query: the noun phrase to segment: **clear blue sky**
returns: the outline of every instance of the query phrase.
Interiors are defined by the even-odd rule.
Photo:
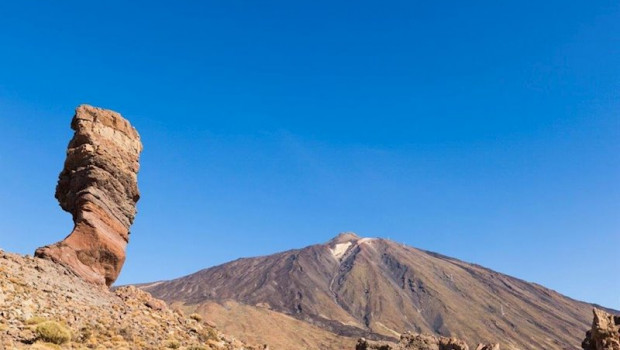
[[[0,9],[0,248],[30,255],[36,247],[62,239],[72,228],[70,215],[62,211],[52,195],[71,133],[69,125],[75,106],[86,103],[121,111],[140,131],[145,145],[139,182],[142,195],[120,284],[173,278],[240,257],[261,255],[326,241],[341,231],[354,231],[363,236],[381,236],[476,263],[555,289],[572,297],[620,309],[620,37],[620,4],[616,1],[404,1],[400,2],[270,1],[121,2],[111,1],[2,1]]]

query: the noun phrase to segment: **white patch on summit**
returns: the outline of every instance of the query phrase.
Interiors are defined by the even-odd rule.
[[[332,248],[330,248],[330,250],[335,259],[339,260],[346,252],[349,247],[350,247],[352,243],[351,242],[348,242],[344,243],[337,244]]]
[[[374,238],[363,238],[358,240],[358,244],[361,244],[370,242],[376,239]]]

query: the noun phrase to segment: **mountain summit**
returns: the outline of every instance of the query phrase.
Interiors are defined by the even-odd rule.
[[[396,340],[401,333],[408,331],[458,337],[470,343],[501,342],[504,349],[552,349],[573,348],[579,344],[590,321],[592,305],[571,299],[547,288],[499,273],[477,265],[379,238],[363,238],[347,231],[324,243],[262,257],[246,258],[203,270],[185,277],[141,286],[156,296],[191,311],[197,311],[220,324],[225,331],[248,340],[270,343],[274,348],[307,347],[333,349],[349,347],[353,338],[362,336],[371,339]],[[273,334],[274,324],[282,328],[293,327],[295,331]],[[317,343],[312,339],[324,339]]]
[[[353,232],[342,232],[330,240],[329,240],[327,244],[334,244],[345,243],[359,240],[362,238]]]

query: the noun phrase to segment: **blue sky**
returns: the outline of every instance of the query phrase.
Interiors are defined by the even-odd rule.
[[[384,237],[472,262],[552,288],[572,297],[620,309],[619,249],[620,240],[620,4],[616,1],[337,2],[331,1],[244,2],[240,1],[132,2],[0,2],[0,249],[31,254],[36,247],[62,239],[72,228],[70,215],[62,211],[52,195],[71,133],[69,125],[75,106],[87,103],[119,111],[137,127],[145,144],[138,184],[143,194],[119,284],[168,279],[244,256],[256,256],[326,241],[341,231],[354,231],[363,236]]]

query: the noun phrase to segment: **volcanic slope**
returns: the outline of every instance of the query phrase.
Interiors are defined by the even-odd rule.
[[[202,311],[206,317],[225,325],[234,323],[235,327],[221,329],[237,337],[268,343],[281,350],[296,345],[301,348],[339,349],[356,337],[393,340],[406,331],[459,337],[469,344],[499,342],[504,349],[577,349],[590,322],[592,305],[569,298],[549,289],[472,264],[384,239],[359,237],[352,233],[343,233],[326,243],[267,256],[241,259],[173,280],[146,284],[140,287],[169,303],[179,305],[191,311]],[[342,344],[327,345],[308,342],[305,333],[324,331],[341,336]],[[285,334],[275,329],[270,333],[266,328],[286,327],[298,319],[308,326],[302,331],[290,332],[287,339],[279,339]],[[228,320],[234,313],[236,322]]]

